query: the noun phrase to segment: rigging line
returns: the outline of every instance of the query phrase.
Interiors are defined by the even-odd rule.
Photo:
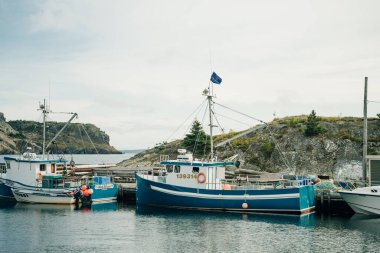
[[[288,169],[292,169],[294,167],[292,166],[291,166],[288,160],[285,156],[278,143],[274,137],[273,138],[273,133],[270,129],[268,124],[267,126],[268,126],[267,128],[270,134],[270,138],[271,138],[275,145],[275,147],[278,151],[280,155],[281,159],[284,163],[285,165]]]
[[[198,144],[201,131],[199,131],[197,135],[195,144],[193,149],[193,153],[194,155]],[[205,119],[206,114],[208,106],[206,106],[202,119],[202,124],[201,122],[202,129],[203,131],[203,126]]]
[[[202,110],[204,105],[206,105],[206,109],[207,107],[207,103],[203,103],[202,107],[200,108],[195,116],[195,119],[197,119],[198,115]],[[189,132],[192,125],[193,124],[189,124],[183,135],[185,136],[187,132],[188,133]],[[206,102],[205,100],[204,102]]]
[[[212,102],[211,112],[218,125],[224,135],[224,129],[221,125],[217,117],[216,116],[215,110],[214,101],[212,101],[213,103]]]
[[[247,126],[251,127],[251,125],[247,123],[237,120],[221,114],[219,113],[214,113],[217,115],[231,120]]]
[[[86,149],[82,134],[82,133],[79,126],[80,124],[77,125],[81,139],[82,144],[84,151],[85,155],[86,153]]]
[[[371,103],[369,102],[374,103],[380,103],[380,101],[375,101],[367,100],[368,103]]]
[[[98,151],[95,146],[92,140],[88,134],[83,124],[80,124],[82,127],[84,131],[89,139],[97,154],[99,155]],[[103,163],[104,164],[105,164],[102,158],[101,159]]]
[[[260,122],[267,126],[269,132],[273,141],[275,142],[275,146],[278,150],[280,154],[280,157],[282,157],[282,159],[285,165],[290,169],[292,168],[289,164],[288,160],[287,159],[284,155],[282,151],[277,143],[274,138],[272,133],[269,128],[270,128],[269,124],[261,120],[246,114],[238,111],[234,109],[228,107],[215,102],[214,103],[224,108],[228,109],[237,113],[245,116]]]
[[[48,113],[59,114],[76,114],[73,112],[57,112],[51,111]]]
[[[208,137],[208,135],[206,135],[206,137],[205,142],[203,155],[202,160],[206,157],[206,152]]]
[[[216,116],[215,112],[213,110],[212,113],[217,123],[223,134],[225,133],[224,129],[225,130],[221,125],[217,117]]]
[[[190,115],[184,120],[186,121],[183,121],[181,125],[175,129],[175,131],[167,138],[166,142],[176,133],[177,133],[179,129],[183,126],[192,115],[202,107],[203,107],[203,105],[206,101],[208,99],[205,99]]]
[[[216,104],[222,107],[230,110],[242,115],[250,118],[260,122],[267,125],[267,123],[257,118],[251,116],[247,114],[243,113],[231,108],[220,104],[216,102],[213,102]]]

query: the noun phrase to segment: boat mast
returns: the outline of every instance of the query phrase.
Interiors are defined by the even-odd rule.
[[[44,102],[43,105],[40,105],[40,109],[42,110],[43,114],[43,154],[42,159],[46,158],[45,157],[45,150],[46,134],[46,116],[47,112],[46,107],[46,101],[44,98]]]
[[[49,108],[48,110],[46,103],[46,99],[44,99],[44,103],[42,104],[40,104],[40,109],[37,109],[41,111],[42,111],[42,115],[43,115],[42,119],[43,125],[43,133],[42,140],[43,138],[42,145],[42,159],[45,159],[46,141],[46,116],[49,112]]]
[[[369,77],[365,77],[364,97],[364,107],[363,112],[364,120],[363,118],[364,123],[363,130],[363,150],[362,175],[364,184],[366,187],[367,169],[367,102],[368,104],[367,98],[368,78]]]
[[[213,160],[214,156],[214,154],[213,149],[214,151],[213,144],[213,130],[212,132],[213,127],[212,110],[212,94],[209,86],[209,92],[207,96],[209,107],[209,117],[210,123],[209,121],[210,133],[210,150],[211,148],[210,155],[210,159]]]

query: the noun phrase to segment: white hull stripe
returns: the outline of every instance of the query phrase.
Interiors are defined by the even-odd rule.
[[[161,188],[151,185],[151,189],[157,191],[172,195],[186,197],[190,197],[206,199],[210,199],[231,200],[251,200],[258,199],[256,200],[273,199],[280,199],[295,198],[299,198],[299,193],[284,194],[264,195],[223,195],[205,194],[186,192],[182,192],[165,189]]]
[[[288,212],[301,213],[302,215],[306,215],[311,212],[314,212],[315,206],[310,207],[299,210],[297,209],[245,209],[239,208],[241,209],[231,208],[212,208],[194,207],[174,206],[173,206],[172,206],[150,205],[152,206],[169,208],[182,209],[196,210],[211,211],[209,210],[216,211],[225,211],[241,213],[252,212],[262,212],[268,214],[271,212],[287,213]]]

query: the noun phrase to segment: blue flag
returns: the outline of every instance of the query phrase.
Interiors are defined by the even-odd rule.
[[[213,72],[210,79],[212,83],[213,82],[215,84],[221,84],[222,80],[222,78],[221,78],[214,72]]]

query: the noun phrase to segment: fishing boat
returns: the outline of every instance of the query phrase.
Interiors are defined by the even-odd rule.
[[[380,186],[371,186],[369,187],[360,187],[353,190],[344,190],[338,191],[341,196],[353,210],[357,213],[372,215],[380,215]]]
[[[1,182],[2,192],[10,196],[10,190],[15,199],[20,202],[35,203],[58,204],[92,203],[103,202],[116,201],[117,195],[117,188],[116,184],[111,182],[108,176],[103,177],[97,176],[91,178],[87,177],[67,177],[67,170],[68,166],[73,167],[74,163],[61,158],[50,158],[50,155],[45,153],[46,148],[54,141],[63,130],[77,115],[75,112],[72,117],[49,143],[45,146],[45,119],[48,112],[45,103],[39,107],[43,112],[44,119],[43,150],[42,157],[35,153],[31,152],[31,148],[27,148],[28,151],[17,157],[4,156],[5,168],[1,176]]]
[[[213,123],[213,98],[211,86],[202,93],[207,97],[208,102],[211,150],[208,159],[194,159],[193,154],[184,149],[179,149],[177,158],[172,160],[166,155],[161,155],[160,160],[161,168],[143,172],[136,172],[136,201],[138,205],[184,209],[208,210],[242,212],[258,212],[304,214],[313,211],[315,207],[314,200],[314,190],[312,185],[306,185],[302,182],[295,180],[279,180],[275,182],[258,183],[248,180],[226,180],[226,168],[238,168],[241,162],[230,160],[219,161],[214,154],[212,133]]]
[[[105,176],[95,176],[89,180],[87,186],[81,179],[81,183],[72,184],[74,182],[65,183],[64,178],[60,175],[46,175],[42,177],[42,187],[35,187],[23,185],[14,182],[11,188],[16,200],[19,202],[29,203],[52,204],[87,204],[85,205],[100,203],[115,202],[117,199],[117,186],[109,181],[109,177]]]

